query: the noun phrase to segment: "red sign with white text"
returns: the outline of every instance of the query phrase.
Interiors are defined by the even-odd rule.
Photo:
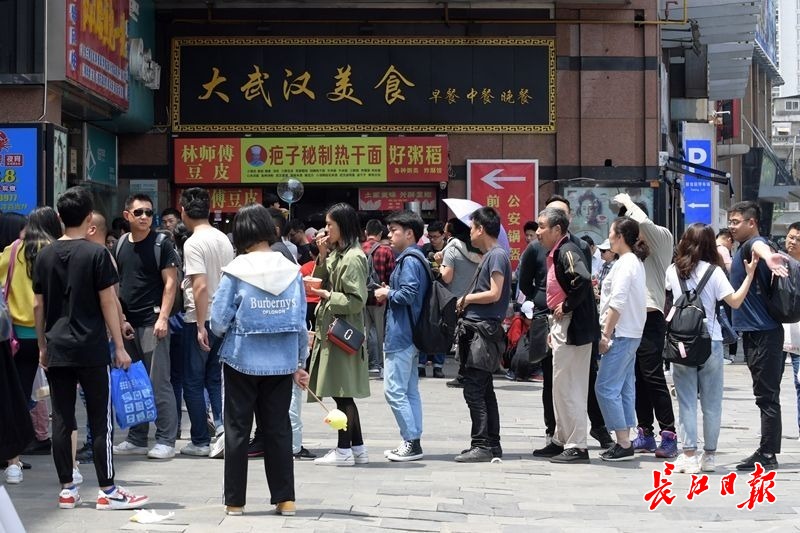
[[[447,137],[387,137],[387,182],[415,182],[448,181],[448,141]]]
[[[188,185],[241,183],[241,140],[237,138],[213,138],[191,139],[178,138],[174,140],[174,145],[175,183]]]
[[[536,218],[538,181],[538,160],[467,160],[467,190],[468,198],[483,205],[497,209],[509,239],[512,268],[516,269],[520,256],[526,245],[523,228],[525,223]]]
[[[128,36],[127,31],[130,0],[108,0],[91,2],[75,0],[66,0],[66,77],[110,102],[121,109],[127,110],[129,104],[128,97]]]
[[[420,202],[422,211],[431,211],[436,209],[436,191],[431,188],[418,188],[394,187],[392,188],[359,188],[359,209],[366,211],[392,211],[403,210],[405,202],[416,201]]]

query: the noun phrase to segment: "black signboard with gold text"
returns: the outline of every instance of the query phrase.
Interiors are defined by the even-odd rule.
[[[302,133],[313,132],[334,132],[551,133],[555,131],[555,42],[550,38],[174,38],[172,48],[172,130],[177,133],[266,132]]]

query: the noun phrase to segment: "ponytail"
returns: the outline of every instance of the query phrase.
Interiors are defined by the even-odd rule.
[[[649,247],[646,242],[639,240],[632,246],[632,251],[635,255],[640,261],[644,262],[646,258],[650,255],[650,251]]]

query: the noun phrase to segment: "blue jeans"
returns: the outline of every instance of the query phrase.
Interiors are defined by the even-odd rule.
[[[676,364],[671,365],[674,385],[676,390],[679,409],[679,418],[678,431],[684,450],[697,450],[697,399],[699,394],[703,420],[703,447],[705,451],[712,452],[716,451],[720,431],[722,408],[723,386],[723,345],[721,341],[712,341],[711,356],[700,368]]]
[[[595,387],[596,396],[607,428],[612,431],[629,429],[636,426],[637,422],[635,406],[635,370],[636,352],[642,339],[638,338],[615,337],[608,353],[602,355],[596,380]]]
[[[302,448],[303,424],[301,416],[302,408],[302,390],[293,380],[292,387],[292,395],[289,410],[289,416],[292,433],[292,453],[295,454],[300,452]]]
[[[798,427],[800,427],[800,376],[798,375],[800,372],[800,355],[794,354],[787,354],[791,356],[791,359],[793,370],[794,383],[797,395]]]
[[[215,421],[221,419],[222,408],[221,369],[218,352],[221,341],[208,330],[209,343],[212,351],[208,352],[201,349],[197,342],[197,323],[186,323],[183,329],[184,339],[184,351],[185,355],[183,381],[184,400],[191,423],[191,442],[199,446],[208,445],[211,439],[206,422],[207,414],[205,391],[207,391]]]
[[[401,438],[405,441],[420,439],[423,427],[422,405],[419,390],[419,378],[418,373],[414,371],[414,363],[417,359],[417,350],[413,344],[406,349],[393,352],[385,352],[384,367],[384,381],[385,397],[394,415],[400,430]]]
[[[419,360],[418,367],[423,368],[426,366],[429,355],[433,360],[433,364],[434,368],[443,368],[446,358],[446,354],[442,353],[438,354],[431,354],[419,353]]]

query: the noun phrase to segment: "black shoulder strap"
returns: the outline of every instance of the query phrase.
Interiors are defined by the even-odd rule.
[[[125,242],[127,242],[130,236],[129,232],[122,234],[118,240],[115,248],[114,257],[119,265],[119,254]]]
[[[716,266],[714,265],[710,265],[707,269],[697,285],[694,290],[698,296],[702,291],[707,283],[710,279]],[[690,292],[686,285],[686,281],[679,276],[678,277],[682,293],[687,294]]]
[[[166,235],[160,232],[156,232],[156,236],[154,244],[154,255],[156,263],[157,271],[161,271],[160,270],[162,251],[162,246],[163,242],[167,239]]]

